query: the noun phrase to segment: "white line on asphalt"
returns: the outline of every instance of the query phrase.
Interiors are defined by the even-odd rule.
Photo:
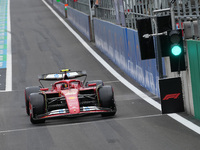
[[[4,93],[11,92],[11,91],[0,90],[0,93]]]
[[[7,32],[8,30],[7,35],[7,63],[6,67],[7,65],[6,74],[6,91],[12,91],[12,57],[11,42],[11,27],[10,12],[10,0],[8,0],[7,11]]]
[[[42,0],[43,2],[55,15],[68,29],[80,42],[99,62],[114,76],[120,81],[127,87],[144,100],[159,110],[161,110],[161,105],[157,102],[141,91],[129,82],[118,73],[106,62],[82,39],[67,23],[58,15],[56,11],[54,11],[48,3],[43,0]],[[184,118],[177,114],[168,114],[168,116],[174,119],[182,124],[188,128],[199,134],[200,134],[200,127]]]
[[[79,125],[83,125],[95,123],[100,122],[106,122],[110,120],[122,121],[123,120],[139,119],[146,118],[156,117],[163,116],[162,114],[156,114],[152,115],[140,116],[132,117],[116,118],[111,118],[104,120],[89,121],[83,122],[71,123],[59,125],[49,125],[33,127],[20,129],[4,130],[0,131],[0,134],[4,134],[3,135],[7,133],[18,132],[23,131],[36,130],[50,128],[61,127],[65,127]]]

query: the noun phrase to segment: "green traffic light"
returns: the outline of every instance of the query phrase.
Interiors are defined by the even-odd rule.
[[[173,55],[178,56],[181,54],[182,50],[180,46],[176,45],[172,47],[171,51]]]

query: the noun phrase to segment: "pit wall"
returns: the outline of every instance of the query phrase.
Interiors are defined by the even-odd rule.
[[[68,7],[67,10],[67,15],[68,19],[73,25],[75,27],[86,37],[87,37],[88,40],[91,41],[91,34],[90,19],[89,15],[86,14],[74,9],[70,7]]]
[[[58,0],[52,0],[52,3],[55,8],[65,17],[66,17],[65,9],[65,5],[63,3],[59,2],[56,1]]]
[[[59,2],[56,1],[58,0],[47,0],[47,2],[55,7],[57,11],[59,11],[65,18],[66,16],[65,5],[63,3]]]
[[[127,74],[135,80],[142,86],[155,95],[160,96],[159,89],[159,78],[156,66],[156,60],[154,59],[145,60],[141,60],[139,44],[138,35],[137,31],[132,29],[128,29],[114,24],[106,21],[100,20],[96,18],[93,18],[94,31],[95,41],[96,46],[108,57],[121,69]],[[84,35],[91,41],[90,22],[90,17],[87,15],[68,6],[67,11],[68,20]]]
[[[115,63],[121,69],[127,74],[135,80],[142,86],[152,93],[158,96],[160,95],[159,90],[159,86],[158,81],[159,78],[158,73],[156,67],[156,60],[154,59],[145,60],[141,60],[139,44],[138,34],[136,30],[130,29],[125,28],[111,23],[106,21],[103,21],[95,18],[93,19],[94,23],[94,27],[95,43],[97,47]]]
[[[56,10],[60,12],[63,16],[63,17],[67,17],[68,19],[74,27],[78,30],[90,41],[92,40],[91,25],[90,20],[90,16],[75,9],[72,9],[74,8],[68,6],[67,8],[67,12],[65,9],[65,5],[63,3],[59,2],[56,1],[58,0],[46,0],[47,2],[56,8]]]

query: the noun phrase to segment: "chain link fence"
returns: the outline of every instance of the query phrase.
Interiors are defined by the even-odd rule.
[[[126,25],[129,28],[137,29],[136,24],[136,20],[139,19],[147,17],[154,18],[154,11],[159,9],[174,8],[175,18],[176,28],[180,28],[185,30],[185,39],[189,38],[198,39],[200,36],[200,19],[199,15],[200,5],[200,0],[123,0],[124,4],[124,11],[125,15]],[[163,12],[156,14],[159,16],[163,16],[170,15],[170,11],[165,11],[167,12]],[[155,31],[154,26],[155,28],[155,24],[152,24],[153,31]]]
[[[99,0],[98,3],[99,4],[95,6],[95,17],[96,17],[103,20],[110,21],[108,22],[116,23],[116,10],[114,0]]]
[[[184,29],[185,34],[185,38],[199,39],[200,37],[200,4],[200,0],[179,0],[174,3],[175,16],[176,22],[179,27]]]
[[[68,2],[69,6],[84,13],[89,15],[90,14],[90,10],[89,5],[90,0],[68,0]]]
[[[90,10],[94,11],[92,12],[93,16],[98,18],[104,20],[117,24],[125,26],[129,28],[136,29],[137,31],[137,24],[136,26],[137,19],[146,18],[155,18],[155,15],[154,11],[157,10],[170,8],[174,8],[175,17],[175,21],[177,28],[185,29],[185,38],[189,38],[198,39],[200,36],[200,0],[93,0],[93,4],[92,9],[89,9],[89,4],[90,0],[68,0],[69,6],[87,14],[90,14]],[[158,16],[165,16],[170,15],[170,11],[165,11],[156,14]],[[152,21],[152,30],[155,34],[155,28],[156,26],[154,21]]]
[[[67,0],[60,0],[61,3],[66,4],[67,2]]]
[[[154,18],[154,10],[169,8],[169,6],[167,2],[166,1],[148,0],[123,0],[124,4],[124,10],[126,22],[127,27],[130,28],[137,29],[136,22],[137,19],[146,18]],[[159,14],[159,16],[164,16],[169,15],[169,12],[166,11]]]

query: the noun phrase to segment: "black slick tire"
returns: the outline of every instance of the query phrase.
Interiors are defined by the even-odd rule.
[[[29,114],[29,108],[30,94],[32,93],[36,93],[40,91],[40,87],[38,86],[34,86],[30,87],[26,87],[25,90],[25,100],[26,112],[28,116]]]
[[[112,87],[108,85],[104,86],[103,86],[98,89],[99,94],[99,98],[100,106],[104,108],[109,108],[113,110],[110,112],[102,113],[102,117],[109,116],[114,116],[116,113],[116,107],[114,97],[114,93]]]
[[[35,117],[37,116],[35,115],[40,115],[45,113],[45,100],[43,94],[37,93],[31,93],[30,96],[30,109],[31,107],[30,114],[30,120],[32,124],[44,123],[45,121],[45,119],[39,120],[38,121]]]

